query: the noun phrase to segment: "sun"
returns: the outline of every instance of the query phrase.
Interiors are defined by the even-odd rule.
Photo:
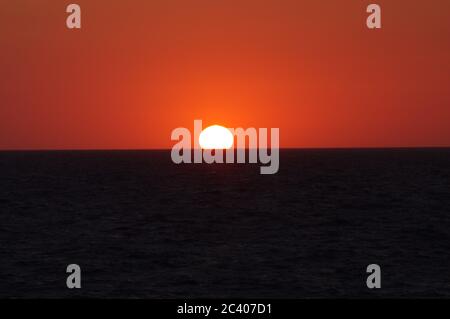
[[[234,139],[233,135],[230,130],[222,126],[218,125],[214,125],[206,128],[202,131],[199,137],[199,144],[202,149],[230,149],[233,145]]]

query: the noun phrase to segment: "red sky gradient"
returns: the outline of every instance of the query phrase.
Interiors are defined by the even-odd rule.
[[[220,124],[230,127],[280,127],[281,147],[377,147],[450,146],[450,0],[399,0],[391,1],[325,0],[153,0],[72,0],[82,7],[82,30],[70,30],[65,27],[67,1],[41,0],[13,0],[0,3],[0,149],[130,149],[171,148],[174,143],[170,139],[171,130],[181,126],[192,128],[194,119],[203,119],[204,125]],[[374,2],[382,5],[383,30],[366,29],[366,6]]]

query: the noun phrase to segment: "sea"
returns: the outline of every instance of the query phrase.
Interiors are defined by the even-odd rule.
[[[101,298],[329,298],[450,297],[450,149],[442,148],[418,149],[286,149],[280,151],[280,169],[276,175],[260,175],[260,164],[173,164],[169,151],[0,151],[0,298],[65,298],[78,297]],[[69,264],[79,265],[81,272],[81,289],[68,289],[66,283]],[[367,285],[367,266],[377,264],[381,270],[381,288],[369,289]]]

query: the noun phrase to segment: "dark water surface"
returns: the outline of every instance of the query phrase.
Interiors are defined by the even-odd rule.
[[[167,151],[63,152],[0,152],[0,297],[64,297],[68,296],[113,297],[284,297],[450,296],[450,149],[386,150],[281,150],[279,174],[259,175],[259,165],[228,164],[174,165]],[[382,289],[374,291],[366,288],[366,265],[376,263],[382,266]],[[82,267],[82,290],[66,289],[66,266],[73,262]]]

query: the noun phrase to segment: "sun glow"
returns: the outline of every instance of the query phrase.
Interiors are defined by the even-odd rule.
[[[202,149],[228,149],[232,147],[234,139],[233,135],[230,130],[222,126],[217,125],[213,125],[206,128],[202,131],[199,137],[199,144]]]

